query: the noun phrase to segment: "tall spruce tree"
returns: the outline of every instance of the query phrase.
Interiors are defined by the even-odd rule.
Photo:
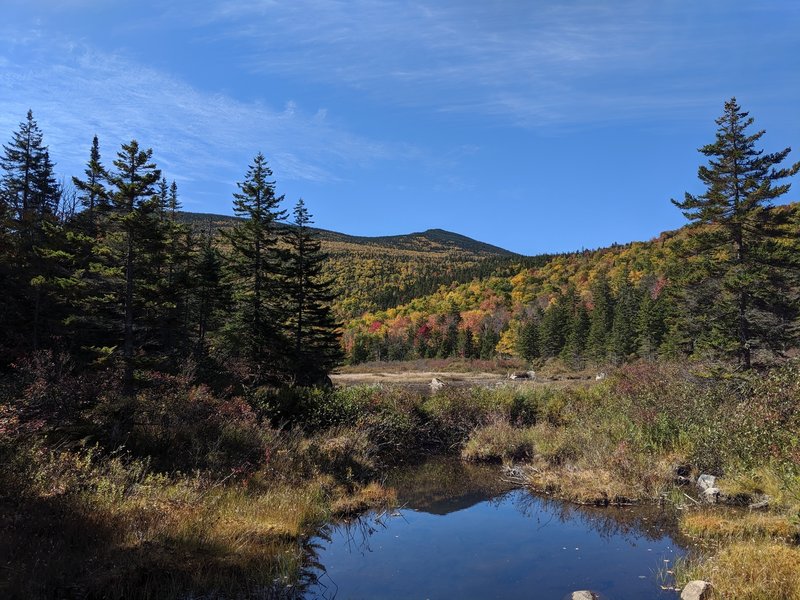
[[[108,181],[113,187],[112,203],[115,221],[121,236],[121,260],[124,276],[124,288],[121,295],[123,312],[122,337],[124,368],[124,382],[127,391],[132,391],[134,370],[134,353],[137,345],[135,321],[142,315],[137,314],[137,308],[145,308],[137,300],[142,288],[153,283],[147,276],[157,259],[147,261],[148,265],[143,264],[147,258],[146,254],[156,250],[159,227],[155,217],[158,205],[154,187],[161,177],[160,171],[152,161],[152,149],[141,150],[136,139],[122,145],[113,164],[116,170],[109,174]]]
[[[571,288],[571,292],[572,298],[569,303],[569,308],[568,331],[564,347],[561,352],[561,356],[568,364],[574,368],[581,368],[584,366],[586,346],[590,327],[590,319],[589,314],[584,303],[575,290]]]
[[[610,357],[617,363],[624,361],[637,351],[637,339],[636,330],[640,304],[640,300],[637,289],[631,284],[627,271],[621,276],[614,304],[614,312],[611,331],[608,340]]]
[[[83,208],[83,219],[93,228],[98,213],[103,214],[109,209],[109,193],[106,187],[108,175],[101,161],[98,136],[94,135],[88,161],[84,172],[85,178],[72,177],[72,181],[78,194],[78,198]]]
[[[545,311],[540,323],[540,349],[542,357],[555,357],[560,354],[566,342],[569,323],[571,299],[560,291],[551,301]]]
[[[286,217],[286,212],[279,208],[284,196],[277,196],[271,170],[263,154],[259,152],[248,169],[244,181],[238,183],[239,192],[234,193],[234,213],[243,219],[224,234],[230,246],[228,265],[232,278],[235,306],[234,313],[224,329],[229,353],[244,359],[245,376],[254,383],[281,377],[286,371],[287,344],[280,325],[285,321],[284,305],[285,297],[281,279],[282,256],[278,244],[278,222]]]
[[[591,285],[592,307],[590,318],[590,327],[587,342],[587,353],[594,361],[601,362],[607,358],[610,332],[613,325],[614,305],[610,286],[606,274],[601,272],[595,279]]]
[[[653,360],[657,357],[666,333],[666,296],[662,291],[664,283],[652,276],[641,279],[639,293],[641,300],[636,320],[637,352],[642,358]]]
[[[743,368],[750,369],[753,349],[780,349],[785,342],[795,316],[796,306],[787,301],[791,272],[797,265],[797,258],[786,251],[785,232],[775,225],[781,215],[772,207],[772,201],[787,193],[791,184],[778,182],[800,171],[800,162],[786,168],[779,168],[791,149],[766,154],[755,146],[765,132],[747,133],[753,121],[733,98],[725,103],[722,116],[717,119],[716,141],[701,148],[700,152],[709,158],[708,165],[699,166],[698,176],[707,189],[699,196],[686,193],[683,201],[672,201],[696,229],[691,239],[683,283],[686,289],[685,304],[692,317],[704,325],[691,331],[696,347],[735,356]]]
[[[294,383],[302,385],[325,383],[329,371],[341,361],[340,328],[333,315],[331,306],[334,296],[331,290],[332,280],[323,276],[323,266],[326,256],[321,250],[321,244],[313,230],[309,227],[313,222],[304,202],[301,198],[293,209],[293,227],[289,229],[286,235],[288,250],[285,268],[285,287],[288,299],[288,318],[286,322],[289,336],[292,341],[293,357],[291,368]]]
[[[1,243],[4,247],[6,268],[3,277],[4,298],[0,303],[0,321],[6,340],[3,345],[27,345],[37,350],[42,332],[42,320],[53,316],[49,306],[48,285],[53,282],[57,269],[54,240],[59,236],[58,213],[62,190],[56,180],[48,149],[43,143],[43,135],[30,110],[9,143],[3,146],[3,154],[0,160],[2,175],[0,182],[0,216],[3,230]]]

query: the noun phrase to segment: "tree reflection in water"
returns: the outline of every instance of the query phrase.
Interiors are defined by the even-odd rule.
[[[525,543],[540,539],[552,549],[554,540],[592,532],[618,549],[622,546],[640,549],[635,568],[641,570],[642,555],[652,543],[658,552],[649,555],[651,562],[662,566],[658,553],[668,546],[671,560],[680,553],[674,512],[658,506],[612,507],[579,506],[532,494],[502,483],[499,467],[468,465],[450,460],[438,460],[390,474],[386,483],[396,487],[402,508],[390,513],[372,513],[343,522],[327,524],[307,545],[308,557],[302,579],[304,598],[332,600],[341,594],[339,585],[351,586],[352,578],[392,582],[393,578],[406,578],[410,562],[418,560],[412,581],[427,589],[430,582],[448,576],[439,562],[458,561],[482,570],[488,578],[504,576],[504,542],[519,543],[521,534],[527,536]],[[480,523],[482,519],[495,519],[498,514],[508,529],[480,533],[461,531],[455,523]],[[326,559],[330,565],[345,562],[349,567],[348,575],[333,575],[326,570]],[[508,550],[512,563],[520,558],[512,546]],[[365,592],[356,595],[371,597],[375,592]],[[625,560],[624,554],[615,554],[618,560]],[[593,559],[586,554],[584,564]],[[485,533],[488,539],[475,539]],[[435,558],[426,560],[432,551]],[[495,555],[493,549],[499,549],[500,555]]]

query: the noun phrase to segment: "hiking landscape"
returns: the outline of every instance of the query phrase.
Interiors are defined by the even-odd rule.
[[[718,3],[682,10],[620,2],[612,9],[587,2],[503,6],[357,1],[352,14],[338,3],[204,2],[137,15],[131,4],[11,2],[0,64],[0,381],[0,595],[4,598],[345,599],[349,598],[800,599],[800,161],[789,145],[800,135],[798,82],[789,76],[800,10],[786,2],[758,8]],[[744,41],[750,67],[776,83],[740,82],[725,68],[707,79],[707,64],[722,64],[730,29],[740,33],[772,26],[775,48]],[[661,99],[662,76],[676,87],[670,101]]]

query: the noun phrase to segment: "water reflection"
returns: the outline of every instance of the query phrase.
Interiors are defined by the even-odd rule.
[[[379,598],[562,598],[577,589],[592,589],[614,599],[674,597],[657,586],[656,570],[669,565],[683,552],[670,533],[675,519],[656,508],[601,508],[576,506],[532,495],[503,482],[496,468],[461,464],[456,461],[437,461],[409,470],[391,473],[386,483],[396,486],[403,509],[389,513],[371,514],[346,523],[329,525],[311,543],[313,558],[304,592],[306,598],[322,599]]]

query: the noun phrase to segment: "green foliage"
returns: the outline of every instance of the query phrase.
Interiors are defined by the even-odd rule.
[[[286,242],[288,247],[284,266],[282,283],[285,288],[287,299],[285,326],[288,331],[292,350],[291,367],[293,382],[300,385],[310,385],[324,382],[328,372],[341,361],[342,356],[339,337],[340,325],[335,321],[331,307],[334,296],[331,291],[332,281],[321,276],[325,257],[321,250],[321,245],[309,227],[311,217],[301,198],[294,209],[294,227],[288,230]]]
[[[699,167],[698,177],[707,187],[705,194],[695,196],[687,193],[683,201],[672,201],[693,225],[705,227],[691,238],[686,250],[687,263],[681,271],[684,301],[690,315],[684,325],[697,340],[698,345],[728,355],[735,355],[744,368],[750,368],[753,349],[766,348],[780,351],[792,333],[790,323],[797,317],[797,305],[790,290],[798,269],[796,253],[788,250],[797,244],[796,231],[786,229],[770,203],[789,191],[791,184],[778,182],[800,171],[800,161],[785,169],[779,166],[790,153],[789,147],[776,153],[766,154],[755,146],[765,131],[747,134],[753,120],[732,97],[725,105],[723,114],[717,121],[716,141],[699,149],[709,160],[708,166]]]

